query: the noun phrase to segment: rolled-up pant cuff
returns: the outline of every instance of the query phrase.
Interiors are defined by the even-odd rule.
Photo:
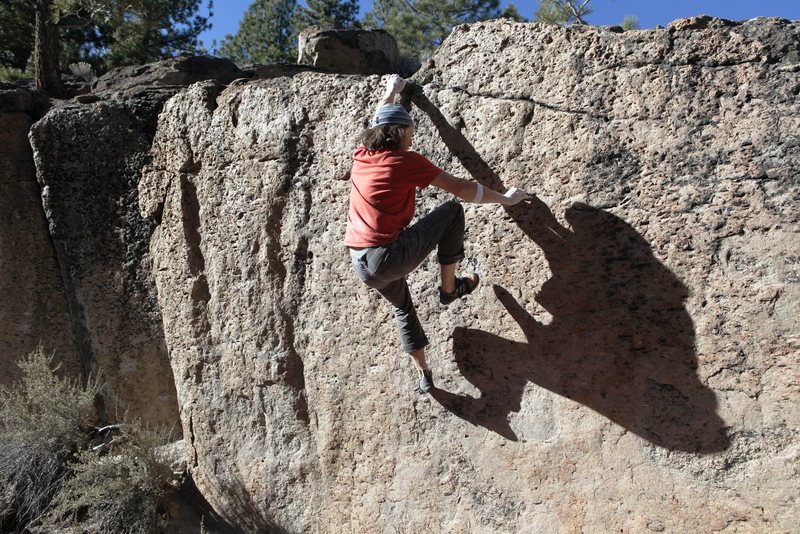
[[[445,257],[437,256],[438,263],[442,265],[450,265],[458,263],[462,261],[465,255],[462,249],[462,252],[455,256],[451,256]]]
[[[429,340],[425,337],[421,340],[416,341],[413,343],[408,345],[404,344],[403,347],[404,352],[411,353],[424,348],[429,344]],[[402,338],[402,333],[401,336]]]

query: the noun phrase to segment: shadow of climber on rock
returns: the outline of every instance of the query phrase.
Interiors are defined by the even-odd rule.
[[[550,324],[541,324],[503,288],[495,285],[495,294],[525,335],[526,343],[515,342],[480,330],[457,328],[453,343],[456,362],[463,376],[482,392],[479,399],[439,391],[434,397],[460,417],[512,439],[517,439],[508,423],[509,413],[519,411],[523,392],[528,381],[587,406],[621,426],[656,445],[672,450],[708,453],[726,449],[728,444],[723,421],[716,413],[716,396],[697,378],[693,323],[683,303],[689,294],[684,284],[654,257],[647,242],[629,225],[611,213],[582,204],[574,205],[565,212],[572,231],[561,226],[542,202],[535,199],[517,221],[533,241],[543,249],[552,273],[534,300],[553,316]]]
[[[533,198],[530,202],[505,209],[522,231],[543,250],[552,273],[535,300],[554,317],[548,325],[540,323],[503,288],[495,285],[496,296],[523,331],[527,342],[519,343],[481,330],[456,328],[453,338],[454,357],[463,376],[482,392],[478,399],[435,389],[432,396],[455,415],[513,440],[518,439],[507,420],[510,413],[519,411],[525,386],[530,382],[585,405],[646,440],[670,450],[710,453],[724,450],[730,445],[723,421],[716,413],[716,397],[698,378],[693,322],[684,305],[689,291],[679,279],[654,257],[647,241],[626,222],[608,212],[582,204],[575,204],[564,214],[572,229],[563,228],[541,199]],[[417,84],[408,90],[406,98],[427,114],[446,145],[477,182],[500,191],[505,190],[498,176],[482,158],[458,128],[453,127]]]

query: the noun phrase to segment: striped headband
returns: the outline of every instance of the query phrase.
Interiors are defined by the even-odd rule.
[[[407,110],[402,105],[396,104],[383,104],[377,111],[373,119],[373,127],[388,124],[395,124],[413,126],[414,124],[413,119]]]

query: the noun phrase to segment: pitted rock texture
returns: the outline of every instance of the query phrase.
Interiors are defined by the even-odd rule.
[[[160,100],[161,104],[176,91],[150,90],[146,100],[129,95],[126,101],[109,99],[85,105],[69,103],[53,110],[33,126],[30,136],[42,191],[41,197],[61,269],[77,342],[84,361],[92,372],[102,372],[110,399],[106,408],[115,420],[127,411],[129,416],[169,426],[177,420],[177,405],[172,374],[168,362],[147,245],[155,223],[142,218],[136,208],[137,185],[143,165],[147,162],[158,111],[151,107]]]
[[[93,93],[59,105],[32,127],[30,139],[45,212],[61,273],[75,339],[86,372],[101,372],[107,387],[106,415],[117,420],[125,415],[169,428],[178,426],[178,409],[174,381],[168,359],[148,248],[155,223],[142,217],[138,209],[138,185],[144,165],[148,162],[159,114],[166,100],[191,83],[210,78],[226,84],[243,74],[228,60],[205,57],[181,57],[141,66],[116,69],[94,82]]]
[[[739,24],[695,18],[664,29],[621,33],[607,29],[494,22],[458,27],[415,79],[416,148],[449,172],[499,188],[516,185],[537,193],[534,201],[514,208],[467,205],[467,268],[479,271],[483,283],[472,296],[443,309],[437,300],[438,268],[433,257],[409,277],[419,314],[432,343],[427,351],[438,389],[427,397],[414,393],[416,372],[399,347],[389,305],[354,278],[342,241],[347,207],[349,155],[383,91],[380,79],[313,73],[222,86],[198,83],[169,101],[162,112],[151,163],[139,185],[142,214],[158,222],[150,244],[167,345],[175,376],[191,471],[201,492],[222,516],[245,531],[330,532],[787,532],[800,525],[794,491],[800,452],[797,368],[800,297],[798,217],[800,123],[799,24],[772,19]],[[419,194],[418,213],[425,213],[449,196],[432,188]]]
[[[74,340],[58,264],[48,233],[28,135],[31,125],[46,112],[49,102],[43,94],[7,84],[0,84],[0,367],[0,384],[9,385],[21,376],[16,361],[33,351],[40,342],[48,354],[52,352],[66,375],[81,376],[82,364]]]

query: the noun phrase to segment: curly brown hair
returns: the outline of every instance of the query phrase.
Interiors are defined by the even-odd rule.
[[[360,136],[359,141],[369,150],[395,150],[400,148],[402,139],[404,138],[407,129],[411,127],[406,125],[388,124],[373,127],[366,130]]]

